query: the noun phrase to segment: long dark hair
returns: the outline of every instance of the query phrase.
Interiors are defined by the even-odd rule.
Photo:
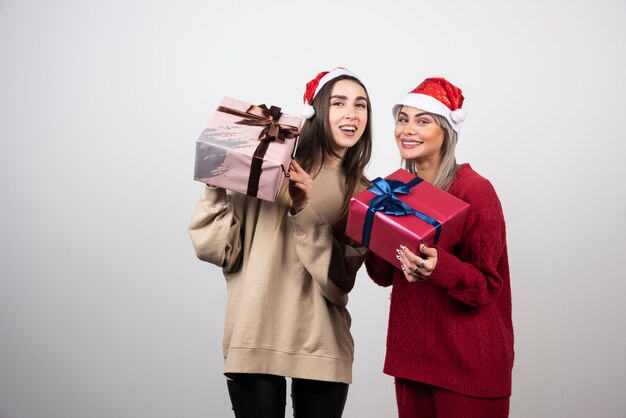
[[[299,142],[295,158],[305,171],[315,178],[321,169],[326,155],[338,157],[334,149],[334,143],[332,131],[328,122],[329,116],[330,98],[333,87],[337,82],[346,79],[356,82],[364,89],[367,97],[367,122],[363,134],[356,144],[348,149],[343,159],[342,165],[346,176],[346,193],[341,210],[340,225],[346,219],[351,197],[369,185],[369,181],[364,177],[364,171],[371,157],[372,139],[371,116],[371,105],[366,87],[357,79],[348,75],[342,75],[333,79],[324,85],[315,97],[312,104],[315,110],[314,117],[305,121],[300,131]]]

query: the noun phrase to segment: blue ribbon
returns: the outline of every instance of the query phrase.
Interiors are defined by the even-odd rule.
[[[397,198],[396,195],[404,195],[409,194],[412,188],[424,180],[416,176],[413,180],[406,184],[398,180],[377,178],[373,180],[373,185],[367,189],[376,195],[370,202],[366,215],[363,231],[361,244],[369,249],[371,231],[376,211],[384,211],[385,214],[395,216],[413,215],[433,226],[436,230],[433,244],[437,244],[439,237],[441,228],[441,224],[436,220],[423,213],[413,209],[404,202]]]

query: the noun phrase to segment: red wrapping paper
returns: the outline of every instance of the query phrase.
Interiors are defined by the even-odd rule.
[[[375,213],[370,236],[369,249],[392,264],[399,267],[399,262],[396,256],[396,250],[402,244],[418,255],[421,242],[428,246],[433,246],[436,231],[435,227],[413,215],[408,214],[400,216],[388,215],[381,211]],[[460,240],[466,217],[470,205],[425,181],[423,181],[411,189],[410,193],[405,195],[395,195],[398,199],[404,202],[413,209],[431,217],[438,221],[441,225],[440,235],[437,244],[448,251]],[[351,199],[345,235],[362,244],[364,224],[370,201],[376,196],[372,191],[366,190],[356,195]],[[416,177],[402,168],[384,178],[397,180],[407,183]]]

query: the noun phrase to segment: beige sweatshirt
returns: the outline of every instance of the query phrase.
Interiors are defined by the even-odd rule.
[[[312,197],[307,206],[296,215],[289,214],[291,202],[287,192],[275,203],[263,201],[223,189],[207,186],[195,210],[188,230],[198,257],[223,268],[228,291],[223,348],[225,363],[224,373],[262,373],[309,379],[351,383],[354,346],[350,331],[350,316],[346,308],[348,292],[352,289],[357,271],[363,261],[366,249],[335,239],[331,226],[338,221],[345,191],[345,176],[342,168],[324,167],[314,180]]]

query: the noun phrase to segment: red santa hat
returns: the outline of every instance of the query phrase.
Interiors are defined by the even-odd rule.
[[[315,113],[312,103],[313,100],[317,94],[326,83],[342,75],[347,75],[359,80],[358,76],[345,68],[339,67],[332,70],[320,72],[315,78],[307,83],[305,92],[303,96],[304,106],[302,109],[301,114],[305,119],[309,119],[313,117]]]
[[[444,116],[457,134],[460,132],[461,124],[466,118],[466,112],[461,107],[464,100],[461,89],[455,86],[443,78],[427,78],[416,88],[396,102],[393,108],[393,115],[396,116],[400,108],[404,105],[409,106],[435,114]]]

